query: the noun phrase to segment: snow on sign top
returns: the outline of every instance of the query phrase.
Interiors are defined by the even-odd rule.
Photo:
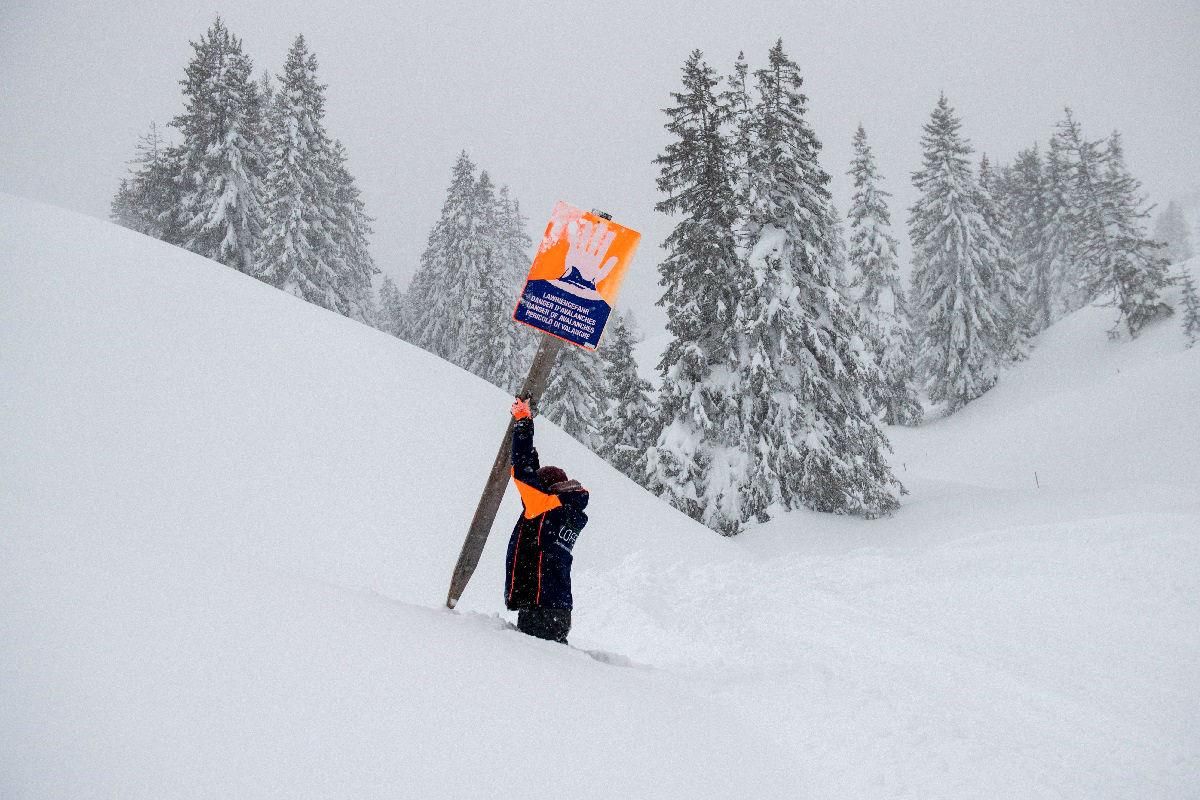
[[[615,301],[620,284],[641,238],[640,233],[560,201],[555,206],[526,280],[524,288],[513,315],[515,320],[589,350],[596,350]]]

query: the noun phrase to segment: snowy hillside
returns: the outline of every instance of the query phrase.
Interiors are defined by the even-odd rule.
[[[506,418],[508,398],[478,379],[392,338],[294,299],[229,269],[106,223],[0,195],[0,720],[0,796],[7,797],[726,797],[1190,797],[1200,783],[1200,491],[1200,348],[1187,351],[1173,319],[1129,345],[1106,340],[1107,311],[1089,309],[1052,328],[1001,386],[951,419],[892,433],[896,470],[911,492],[897,516],[874,522],[799,513],[726,541],[662,505],[546,423],[539,425],[539,450],[593,490],[591,521],[576,549],[576,646],[623,655],[608,663],[510,631],[500,619],[503,546],[518,504],[511,491],[459,614],[441,608],[451,570]]]

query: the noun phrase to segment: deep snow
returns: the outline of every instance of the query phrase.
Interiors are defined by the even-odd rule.
[[[1186,352],[1176,319],[1159,324],[1134,343],[1107,341],[1110,311],[1090,308],[1053,327],[996,389],[952,418],[892,432],[896,470],[911,492],[894,518],[870,522],[798,512],[726,541],[654,500],[544,421],[538,449],[592,489],[591,523],[576,546],[576,645],[624,655],[632,665],[613,665],[511,632],[500,619],[503,546],[518,505],[510,492],[477,573],[456,613],[440,608],[452,567],[505,421],[508,401],[500,391],[414,348],[195,256],[97,220],[0,195],[0,797],[668,797],[1192,797],[1200,783],[1200,347]]]

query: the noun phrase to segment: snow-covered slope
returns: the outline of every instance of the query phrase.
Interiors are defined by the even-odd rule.
[[[626,655],[618,666],[513,633],[500,619],[503,545],[517,502],[511,495],[458,614],[441,609],[449,574],[505,421],[508,401],[499,391],[399,341],[303,303],[213,263],[107,224],[0,196],[0,797],[737,797],[1189,797],[1200,783],[1200,571],[1200,420],[1200,349],[1184,352],[1175,319],[1126,344],[1106,341],[1107,312],[1090,309],[1054,327],[997,389],[953,418],[893,433],[896,468],[912,492],[895,518],[871,522],[797,512],[731,541],[710,534],[639,490],[549,424],[539,425],[539,450],[593,489],[592,521],[577,546],[575,645]]]
[[[507,630],[494,618],[439,610],[466,526],[507,419],[508,400],[498,390],[388,336],[320,310],[205,260],[111,225],[9,198],[0,198],[0,369],[3,404],[0,428],[0,797],[493,797],[730,796],[749,783],[776,797],[792,784],[786,758],[736,717],[654,670],[615,667]],[[605,503],[578,556],[630,543],[639,516],[665,536],[716,549],[707,533],[630,488],[567,437],[545,426],[541,446],[584,478],[628,495]],[[468,607],[499,609],[503,534],[497,534],[463,602]]]

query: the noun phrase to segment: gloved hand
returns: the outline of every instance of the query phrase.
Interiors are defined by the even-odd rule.
[[[527,419],[532,417],[532,413],[527,399],[517,398],[513,403],[511,407],[511,412],[514,419],[517,420]]]

